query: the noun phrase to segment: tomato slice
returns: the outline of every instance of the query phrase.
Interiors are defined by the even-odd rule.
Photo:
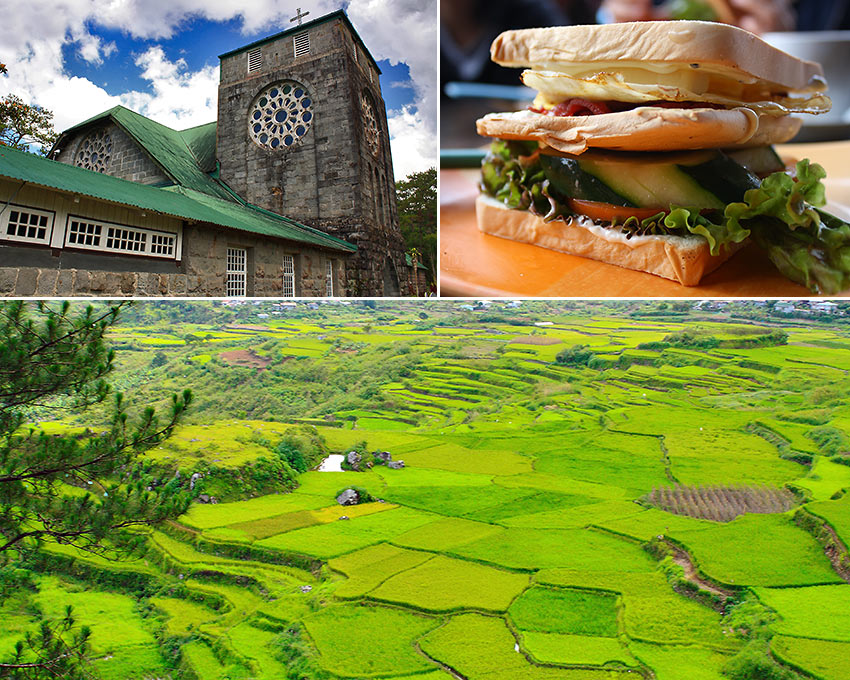
[[[601,202],[577,199],[568,199],[567,203],[570,209],[598,221],[623,221],[632,216],[640,220],[668,211],[661,208],[644,208],[620,206]]]

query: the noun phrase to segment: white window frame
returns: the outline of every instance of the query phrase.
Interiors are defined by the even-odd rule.
[[[247,297],[247,249],[243,248],[234,248],[228,247],[226,255],[226,297]]]
[[[334,297],[333,265],[333,260],[329,258],[326,261],[326,297]]]
[[[283,254],[283,278],[282,297],[295,297],[296,290],[295,269],[295,256],[291,254]]]
[[[310,54],[311,50],[309,31],[303,31],[293,36],[293,52],[295,58]]]
[[[165,259],[177,260],[179,252],[179,237],[177,233],[151,229],[109,222],[75,215],[68,215],[63,247],[98,251],[108,253],[141,256]]]
[[[247,56],[247,72],[250,73],[255,72],[261,69],[263,64],[262,51],[261,46],[248,51]]]
[[[49,245],[52,237],[55,219],[55,212],[9,203],[0,214],[0,239],[17,242],[44,245]],[[21,227],[25,227],[25,235],[9,234],[10,225],[14,225],[16,233]],[[38,237],[38,230],[44,230],[44,236]],[[33,236],[29,235],[32,230],[37,233]],[[22,215],[28,216],[25,220],[21,219]],[[36,224],[32,222],[33,218],[37,219]]]

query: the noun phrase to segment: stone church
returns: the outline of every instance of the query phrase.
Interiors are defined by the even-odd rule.
[[[178,132],[119,106],[64,131],[47,159],[0,147],[0,295],[279,296],[389,296],[425,294],[423,269],[405,253],[399,228],[385,105],[381,95],[378,66],[342,10],[305,22],[299,9],[295,27],[220,56],[218,121]]]

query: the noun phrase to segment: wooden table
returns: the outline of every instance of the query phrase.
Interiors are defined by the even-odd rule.
[[[477,229],[474,212],[474,200],[477,193],[478,170],[442,170],[440,174],[440,295],[471,297],[688,297],[708,298],[727,297],[813,297],[807,289],[784,278],[754,245],[746,247],[695,287],[686,287],[667,279],[484,234]],[[776,148],[783,157],[808,158],[823,165],[829,175],[825,181],[830,205],[850,205],[850,141],[813,144],[780,145]]]

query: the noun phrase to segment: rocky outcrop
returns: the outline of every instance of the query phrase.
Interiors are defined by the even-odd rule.
[[[337,503],[343,506],[357,505],[360,501],[360,495],[355,489],[349,488],[341,492],[336,498]]]

